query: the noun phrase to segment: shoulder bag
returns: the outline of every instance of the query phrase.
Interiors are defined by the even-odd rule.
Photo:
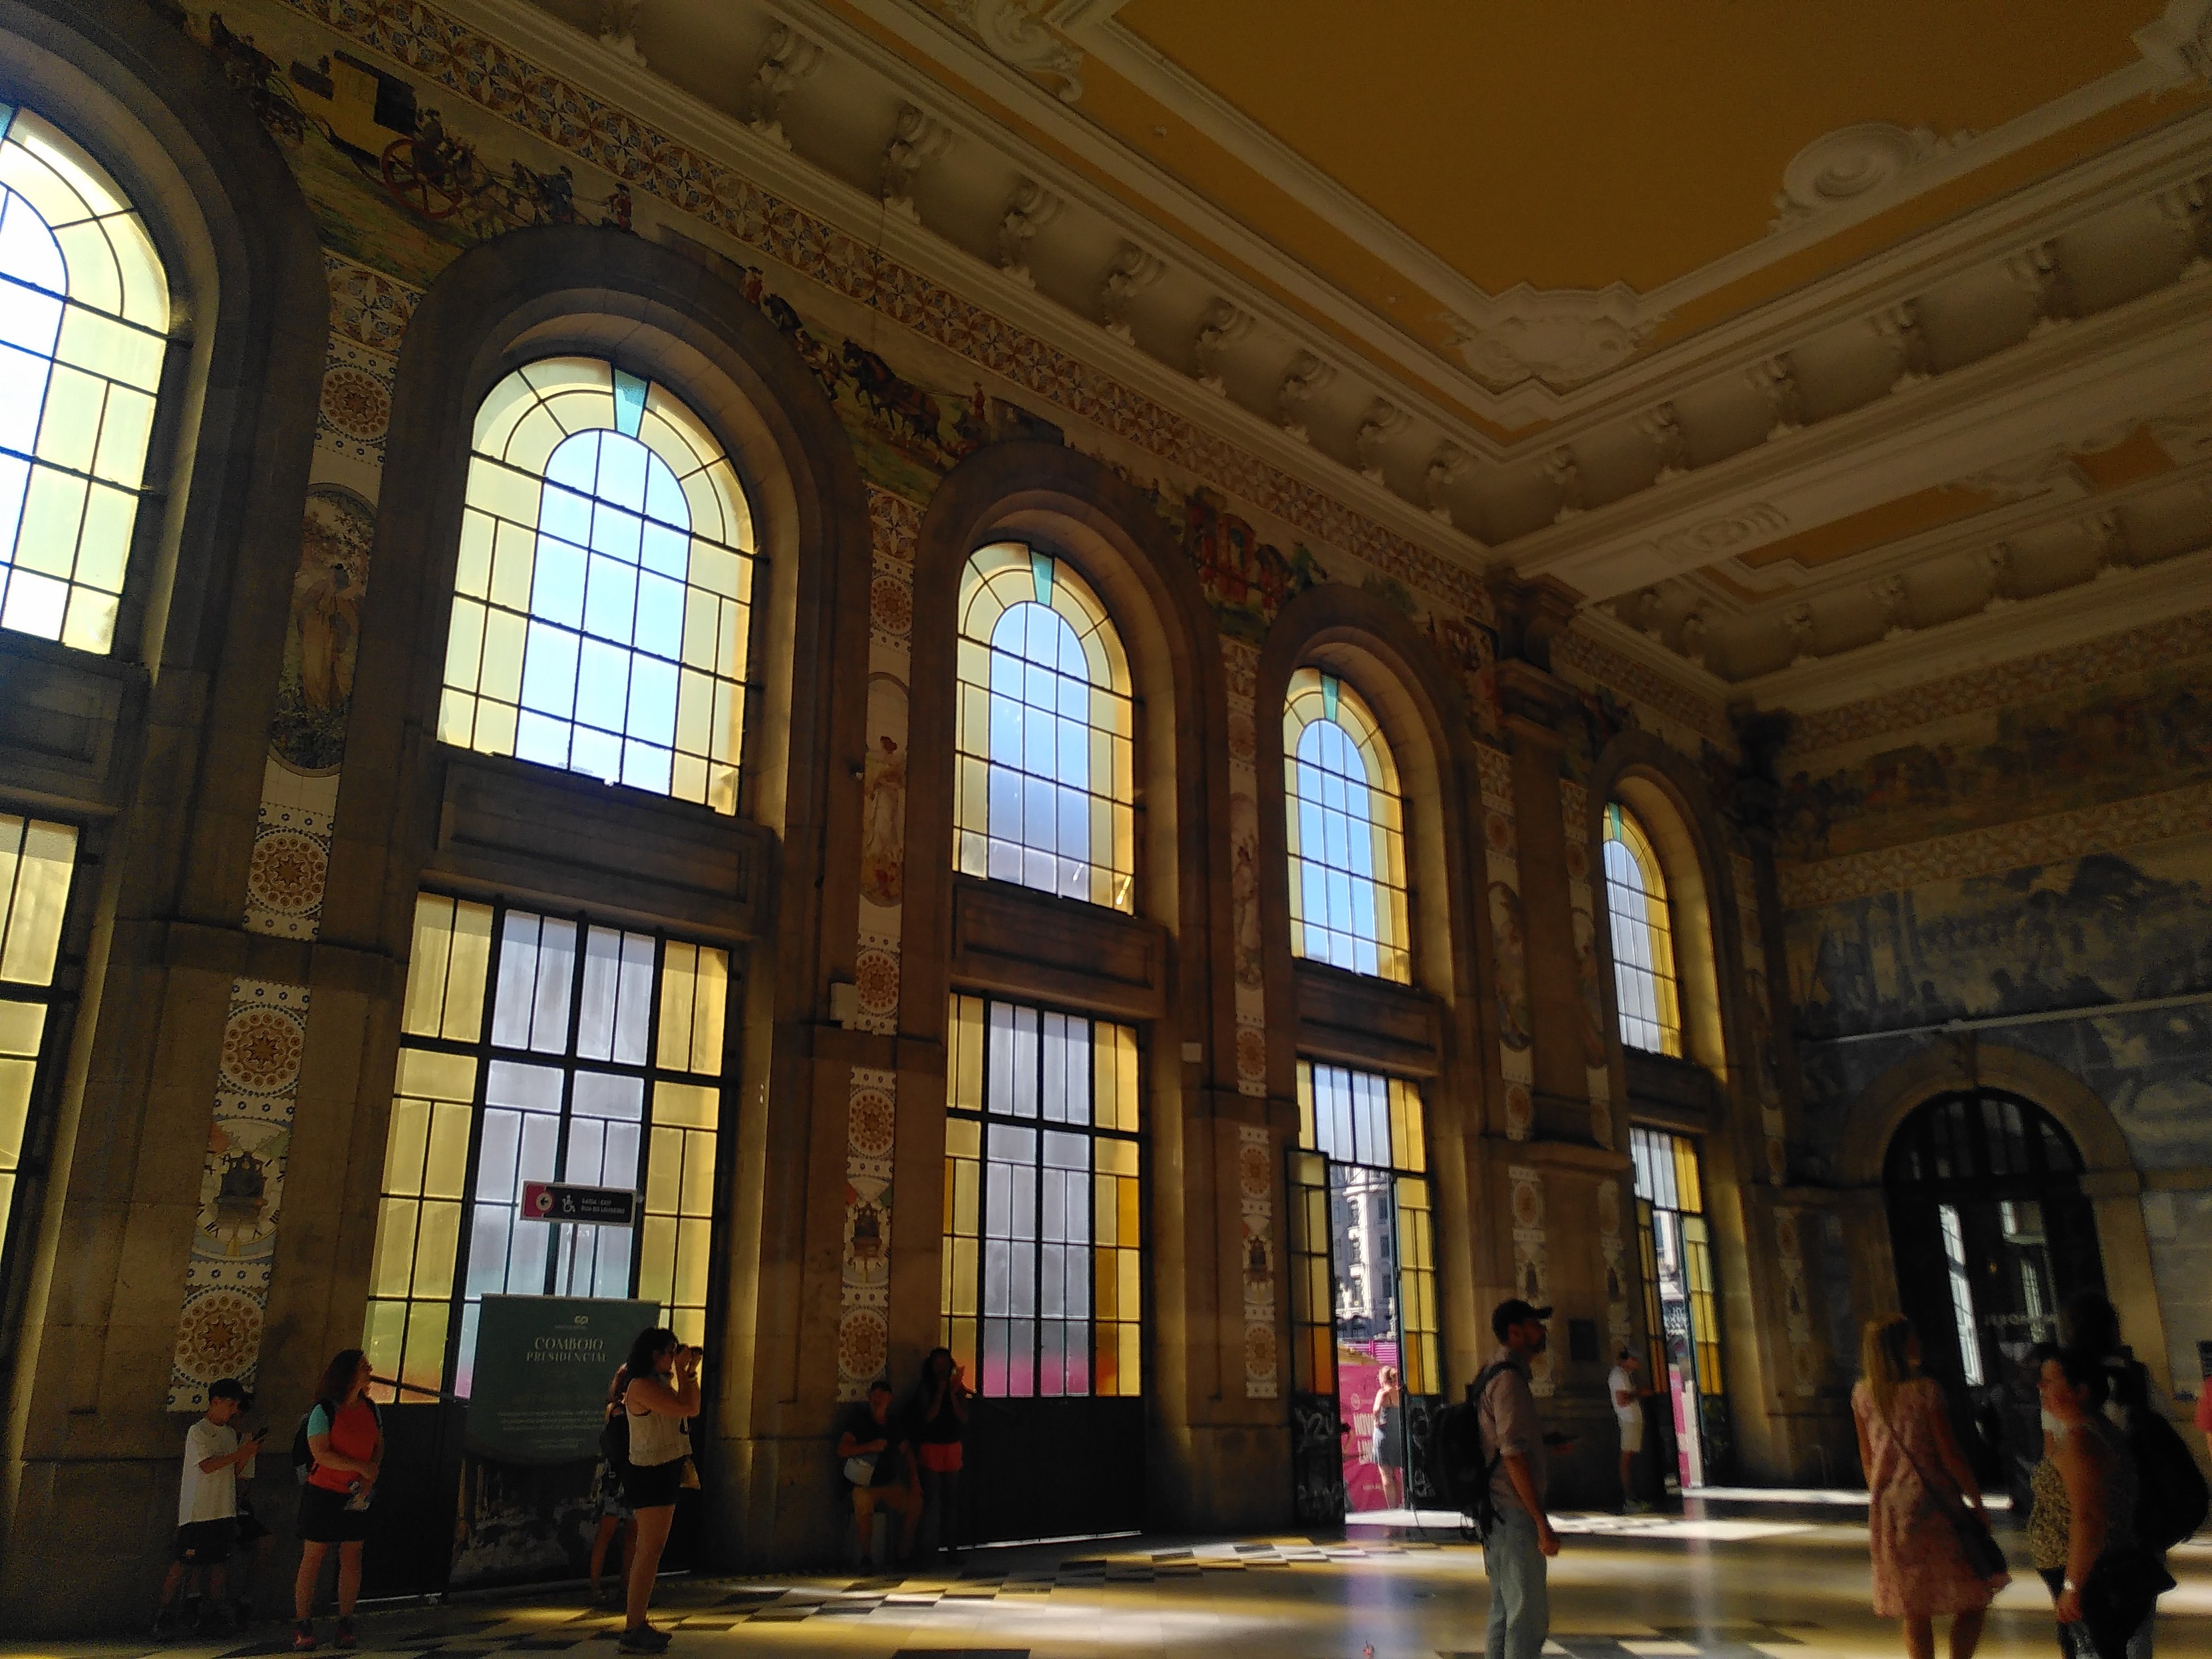
[[[1922,1481],[1923,1490],[1954,1528],[1966,1564],[1977,1577],[1986,1581],[2009,1577],[2009,1563],[1985,1520],[1954,1491],[1932,1483],[1895,1424],[1884,1425]]]

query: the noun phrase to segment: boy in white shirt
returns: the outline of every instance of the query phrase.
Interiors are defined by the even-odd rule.
[[[189,1575],[196,1598],[203,1594],[202,1576],[206,1577],[204,1593],[219,1609],[225,1589],[225,1563],[234,1542],[237,1510],[236,1481],[241,1467],[251,1479],[252,1461],[264,1437],[258,1434],[241,1441],[231,1423],[245,1407],[247,1395],[240,1383],[227,1377],[210,1385],[205,1413],[188,1430],[180,1478],[178,1528],[173,1559],[164,1582],[155,1627],[156,1637],[168,1637],[174,1629],[174,1603]]]

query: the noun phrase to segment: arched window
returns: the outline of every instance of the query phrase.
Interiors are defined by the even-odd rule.
[[[1650,1052],[1680,1057],[1683,1053],[1676,962],[1666,878],[1650,836],[1640,822],[1618,802],[1609,803],[1605,814],[1604,858],[1612,929],[1620,1032],[1624,1043]]]
[[[55,128],[28,111],[0,104],[0,626],[101,653],[111,648],[133,534],[170,318],[164,268],[138,216],[104,170]]]
[[[1376,719],[1358,694],[1332,674],[1308,666],[1292,675],[1283,720],[1292,953],[1402,983],[1410,981],[1402,806],[1395,768]]]
[[[593,358],[551,358],[517,369],[488,395],[476,419],[439,727],[441,740],[735,811],[754,570],[750,514],[734,471],[705,425],[666,389]]]
[[[963,572],[959,614],[956,863],[960,871],[1129,911],[1133,904],[1133,714],[1127,663],[1114,626],[1096,595],[1066,562],[1021,544],[988,545],[971,556]]]

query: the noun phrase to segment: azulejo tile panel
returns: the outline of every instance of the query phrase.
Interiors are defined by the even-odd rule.
[[[1500,1071],[1504,1085],[1505,1129],[1510,1139],[1526,1140],[1533,1134],[1534,1112],[1533,1016],[1525,952],[1525,922],[1518,874],[1518,841],[1510,757],[1501,750],[1483,744],[1476,749],[1483,810],[1488,915],[1492,927]]]
[[[1237,1125],[1237,1168],[1243,1267],[1243,1360],[1246,1398],[1276,1399],[1279,1383],[1273,1198],[1279,1166],[1269,1131],[1261,1125]]]
[[[1577,670],[1594,682],[1646,707],[1663,718],[1726,747],[1733,747],[1734,738],[1723,705],[1666,678],[1595,638],[1571,629],[1557,636],[1552,645],[1555,661],[1564,667]]]
[[[216,1106],[203,1165],[198,1208],[168,1390],[170,1411],[203,1411],[209,1384],[227,1376],[252,1385],[264,1322],[307,1024],[308,994],[304,988],[241,978],[234,981],[222,1040]]]

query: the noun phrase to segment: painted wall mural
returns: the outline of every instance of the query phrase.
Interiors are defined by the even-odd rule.
[[[1568,874],[1571,925],[1577,961],[1581,1012],[1580,1031],[1592,1137],[1598,1146],[1609,1151],[1615,1145],[1612,1103],[1615,1097],[1607,998],[1594,915],[1589,842],[1589,801],[1587,791],[1579,784],[1564,778],[1560,783],[1565,863]]]
[[[1541,1170],[1530,1166],[1508,1166],[1513,1246],[1514,1294],[1537,1306],[1550,1306],[1548,1249]],[[1550,1349],[1534,1357],[1531,1365],[1532,1393],[1547,1398],[1556,1390],[1555,1355]]]
[[[1529,1139],[1534,1127],[1533,1015],[1526,957],[1526,927],[1519,884],[1518,846],[1510,759],[1503,751],[1484,746],[1477,750],[1484,817],[1486,872],[1493,951],[1493,981],[1499,1040],[1498,1062],[1504,1089],[1505,1131],[1510,1139]]]

